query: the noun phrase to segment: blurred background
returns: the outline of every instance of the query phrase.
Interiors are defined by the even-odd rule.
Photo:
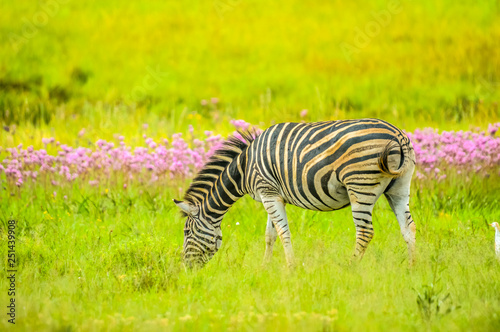
[[[499,119],[500,75],[500,1],[357,1],[279,1],[241,0],[179,1],[96,1],[48,0],[44,1],[2,1],[0,15],[0,120],[4,128],[0,140],[0,146],[22,143],[38,145],[42,136],[52,135],[62,142],[71,141],[81,129],[105,139],[117,133],[132,135],[139,133],[142,124],[147,122],[153,134],[162,135],[186,131],[190,123],[197,129],[229,132],[229,119],[242,119],[265,128],[276,121],[312,121],[364,117],[380,117],[408,130],[430,125],[444,129],[467,129],[471,125],[483,126]]]

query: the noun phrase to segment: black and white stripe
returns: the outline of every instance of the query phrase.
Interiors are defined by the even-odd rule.
[[[415,241],[415,227],[408,207],[410,184],[415,165],[415,155],[409,138],[399,129],[384,121],[376,119],[363,119],[311,123],[283,123],[272,126],[255,138],[249,133],[242,133],[242,139],[231,137],[222,149],[218,150],[193,181],[186,194],[183,202],[175,201],[187,217],[185,230],[184,257],[186,262],[203,264],[210,259],[220,246],[222,239],[220,224],[224,215],[234,202],[244,195],[249,194],[256,200],[262,202],[268,214],[266,233],[266,260],[270,259],[275,240],[279,236],[284,246],[288,264],[292,266],[294,260],[290,233],[284,205],[289,204],[312,210],[331,211],[351,205],[356,231],[355,257],[361,258],[373,236],[372,213],[375,202],[384,193],[398,219],[412,261]]]

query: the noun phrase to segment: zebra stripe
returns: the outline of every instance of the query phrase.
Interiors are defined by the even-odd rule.
[[[415,226],[409,210],[410,184],[415,165],[415,155],[410,141],[403,131],[384,121],[377,119],[361,119],[307,123],[283,123],[272,126],[257,136],[251,133],[240,133],[240,138],[232,137],[217,151],[195,178],[186,193],[183,201],[175,201],[187,218],[185,226],[184,255],[185,262],[189,265],[206,263],[220,247],[222,240],[220,225],[224,215],[237,200],[247,194],[263,204],[268,213],[265,260],[270,260],[275,239],[279,236],[283,244],[288,264],[294,265],[291,237],[284,205],[290,204],[310,210],[323,211],[333,211],[351,205],[356,234],[355,257],[360,260],[373,236],[372,211],[375,203],[383,193],[386,197],[398,220],[412,263],[415,243]]]

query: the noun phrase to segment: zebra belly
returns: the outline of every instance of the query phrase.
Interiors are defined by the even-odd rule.
[[[305,194],[299,199],[295,196],[289,195],[286,193],[282,192],[282,197],[286,203],[311,210],[320,211],[332,211],[341,209],[349,205],[350,203],[349,197],[346,188],[332,176],[327,185],[320,186],[312,184],[308,184],[307,188],[302,188],[297,193],[305,193],[306,191],[310,194]],[[310,195],[311,190],[315,192],[315,195]]]

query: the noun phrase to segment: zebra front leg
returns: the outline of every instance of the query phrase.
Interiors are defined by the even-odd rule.
[[[288,267],[293,267],[295,263],[291,240],[291,234],[290,232],[285,209],[285,204],[280,197],[263,197],[262,202],[268,214],[269,219],[271,220],[275,227],[275,231],[280,238],[283,245]],[[267,241],[267,235],[266,237],[266,243]],[[269,244],[267,248],[269,249]],[[267,255],[267,249],[266,252]]]
[[[414,264],[414,257],[416,237],[416,226],[412,218],[409,207],[409,194],[405,195],[389,194],[387,192],[386,197],[398,221],[404,239],[407,244],[409,258],[409,262],[410,266]]]
[[[356,231],[356,241],[355,250],[353,256],[354,260],[361,260],[365,252],[368,245],[372,239],[374,234],[374,231],[372,223],[372,214],[374,203],[359,202],[355,201],[357,202],[352,203],[352,213]]]
[[[278,235],[273,223],[269,215],[268,216],[266,230],[265,238],[266,242],[266,249],[264,259],[264,263],[268,263],[271,259],[272,257],[273,247]]]

